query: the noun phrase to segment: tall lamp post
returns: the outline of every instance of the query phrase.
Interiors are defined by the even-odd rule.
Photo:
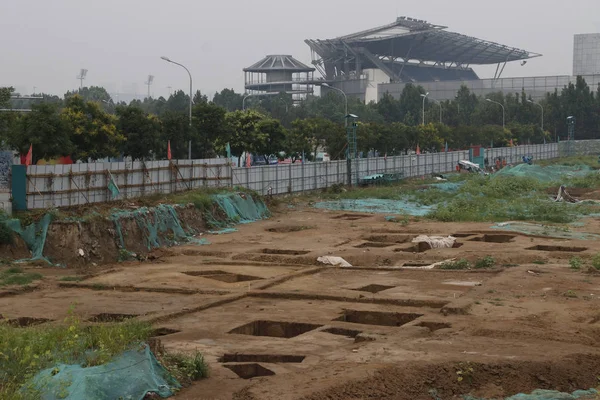
[[[181,67],[185,69],[187,72],[189,76],[190,83],[189,104],[189,119],[190,133],[191,135],[192,119],[192,105],[193,101],[192,86],[192,76],[189,70],[183,65],[172,60],[165,56],[161,56],[161,59],[170,63],[172,63]],[[192,157],[191,150],[192,146],[192,142],[190,138],[188,145],[188,157],[191,161]]]
[[[426,99],[429,94],[429,92],[425,93],[427,94],[423,94],[419,95],[423,98],[422,111],[422,125],[425,125],[425,101]]]
[[[488,98],[486,98],[486,101],[489,102],[499,105],[502,107],[502,111],[503,119],[502,124],[504,130],[505,128],[505,108],[503,104],[499,102],[494,101]]]
[[[248,94],[243,97],[242,107],[242,111],[246,110],[245,109],[245,102],[247,98],[251,96],[252,95]]]
[[[528,102],[536,105],[540,107],[541,109],[541,125],[542,133],[544,130],[544,110],[543,106],[539,103],[534,102],[533,100],[529,99]]]
[[[345,123],[345,127],[349,126],[348,125],[348,99],[346,93],[342,90],[338,88],[332,86],[327,83],[322,83],[321,86],[324,86],[331,89],[335,90],[339,92],[344,96],[345,102],[345,119],[344,117]]]

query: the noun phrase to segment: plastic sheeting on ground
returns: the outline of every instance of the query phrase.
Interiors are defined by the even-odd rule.
[[[420,235],[412,240],[413,243],[417,243],[424,242],[429,244],[432,249],[443,248],[452,248],[454,245],[457,239],[451,236],[446,237],[438,236],[434,236]]]
[[[123,221],[133,219],[144,235],[143,239],[148,250],[164,246],[171,246],[183,243],[209,244],[208,240],[194,238],[195,232],[190,231],[186,232],[183,227],[176,210],[175,206],[167,204],[161,204],[153,208],[141,207],[134,210],[114,210],[110,217],[114,224],[119,246],[122,251],[127,252],[125,241],[123,235]]]
[[[459,181],[461,182],[445,182],[432,184],[428,185],[429,188],[436,189],[446,192],[450,193],[457,192],[464,183],[464,181]]]
[[[564,185],[560,185],[556,198],[553,200],[556,202],[578,203],[579,201],[580,200],[576,199],[569,194]]]
[[[534,178],[542,182],[559,182],[574,177],[582,177],[594,172],[594,170],[585,165],[570,166],[562,165],[541,166],[537,165],[520,164],[512,167],[505,167],[493,175],[495,177],[501,176],[516,177],[523,177]]]
[[[434,209],[433,207],[421,205],[413,202],[402,200],[374,199],[344,199],[339,200],[319,202],[314,205],[315,208],[342,211],[373,213],[396,214],[402,214],[416,216],[424,216]]]
[[[206,216],[210,225],[217,228],[226,228],[232,225],[241,223],[242,224],[249,223],[268,218],[270,213],[265,203],[259,198],[253,198],[250,194],[242,193],[230,193],[226,194],[220,194],[212,196],[214,202],[224,214],[225,219],[222,219],[217,216],[211,215]]]
[[[116,357],[107,364],[85,368],[80,365],[73,365],[61,364],[41,371],[27,384],[22,389],[23,393],[38,392],[42,400],[91,400],[122,399],[141,400],[150,392],[158,394],[161,398],[165,398],[173,395],[173,389],[180,388],[180,384],[159,364],[146,344],[140,349],[128,351]]]
[[[324,256],[316,258],[318,259],[316,260],[324,264],[343,267],[352,267],[352,265],[342,258],[341,257],[331,256]]]
[[[31,261],[43,260],[52,265],[52,264],[43,254],[43,250],[45,245],[48,228],[53,218],[52,214],[48,213],[43,216],[39,221],[31,223],[31,224],[23,228],[19,219],[7,219],[3,221],[6,225],[9,228],[23,239],[31,253]]]
[[[594,389],[576,391],[571,394],[552,390],[546,390],[538,389],[529,394],[519,394],[505,398],[504,400],[578,400],[597,399],[598,391]],[[463,400],[486,400],[488,399],[475,397],[468,395],[470,396],[463,396]]]
[[[553,238],[586,240],[596,240],[600,239],[600,235],[584,232],[571,231],[562,227],[557,227],[549,225],[536,224],[517,221],[512,221],[495,224],[490,228],[501,230],[519,232],[528,235],[541,236],[545,236]]]

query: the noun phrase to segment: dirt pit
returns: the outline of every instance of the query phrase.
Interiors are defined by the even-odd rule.
[[[547,251],[550,252],[582,252],[588,250],[588,248],[584,247],[574,247],[564,246],[544,245],[538,245],[531,247],[527,248],[527,250]]]
[[[332,328],[324,329],[323,332],[324,332],[336,335],[345,336],[350,338],[354,338],[363,332],[361,332],[361,331],[349,329],[333,327]]]
[[[356,248],[383,248],[390,247],[395,245],[395,243],[372,242],[371,242],[367,242],[354,246]]]
[[[309,253],[310,253],[310,251],[300,250],[278,249],[262,249],[261,252],[265,254],[282,255],[305,255]]]
[[[88,319],[88,322],[109,323],[122,322],[128,319],[136,318],[139,315],[133,314],[126,314],[104,313],[99,314],[95,315]]]
[[[441,322],[435,322],[423,321],[416,324],[416,326],[428,328],[431,332],[434,332],[438,330],[451,328],[453,326],[449,323]]]
[[[398,313],[374,311],[345,310],[343,314],[334,320],[359,324],[389,326],[399,327],[413,321],[418,318],[423,316],[423,314],[411,313]]]
[[[42,318],[20,317],[18,318],[10,319],[6,320],[7,324],[8,324],[15,327],[25,327],[38,325],[46,323],[51,321],[50,319]],[[2,322],[1,319],[0,322]]]
[[[249,364],[242,364],[224,365],[224,367],[229,369],[243,379],[249,379],[257,377],[270,376],[275,375],[274,372],[256,363]]]
[[[158,337],[170,335],[181,332],[180,330],[163,327],[162,328],[158,328],[153,330],[151,336],[152,337]]]
[[[306,357],[302,355],[290,355],[268,354],[241,354],[238,353],[234,354],[225,354],[217,360],[222,363],[257,363],[261,362],[268,363],[301,363]]]
[[[471,241],[475,241],[491,243],[508,243],[513,242],[516,235],[488,234],[484,234],[486,235],[475,237],[477,238],[469,239]]]
[[[315,228],[314,226],[300,225],[296,225],[298,226],[281,226],[269,228],[266,229],[267,232],[278,233],[288,233],[299,232],[312,229],[316,229]]]
[[[227,283],[233,283],[240,282],[261,280],[263,278],[247,275],[238,274],[217,270],[210,271],[187,271],[182,273],[192,276],[199,277],[216,280]]]
[[[365,286],[352,290],[367,292],[374,293],[378,293],[385,290],[394,288],[394,286],[390,286],[377,284],[371,284],[366,286]]]
[[[292,338],[321,327],[321,325],[310,324],[306,323],[285,322],[267,321],[253,321],[253,322],[243,325],[230,331],[229,334],[234,334],[258,336],[264,336],[282,338]]]

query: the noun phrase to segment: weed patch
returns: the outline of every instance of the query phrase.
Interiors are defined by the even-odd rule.
[[[0,399],[15,399],[28,398],[29,393],[19,393],[20,388],[39,371],[60,363],[80,363],[86,366],[100,365],[109,361],[115,356],[127,350],[136,344],[144,341],[151,335],[151,326],[147,323],[133,320],[117,324],[83,327],[78,318],[71,314],[61,325],[17,327],[10,324],[0,323],[0,386]]]
[[[495,260],[492,256],[487,256],[482,259],[477,260],[474,265],[475,270],[476,269],[486,269],[493,268],[495,265]]]
[[[471,264],[468,260],[464,259],[459,259],[461,260],[453,261],[449,261],[444,263],[439,266],[440,269],[447,270],[462,270],[469,269],[471,268]]]
[[[25,285],[29,284],[34,281],[42,279],[44,277],[38,273],[31,273],[25,272],[22,268],[18,267],[11,267],[1,272],[0,273],[0,287],[4,286],[15,285]]]

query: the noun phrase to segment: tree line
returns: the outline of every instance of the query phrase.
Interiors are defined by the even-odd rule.
[[[264,97],[246,97],[230,89],[216,93],[211,100],[199,91],[194,93],[191,126],[188,113],[189,96],[182,91],[177,91],[167,98],[147,98],[126,103],[114,101],[103,87],[86,87],[62,96],[42,94],[43,101],[10,100],[11,88],[0,88],[0,108],[31,108],[29,113],[0,112],[0,137],[5,145],[24,154],[32,144],[36,160],[70,155],[74,161],[94,160],[106,157],[129,156],[135,159],[165,159],[169,140],[173,158],[187,158],[188,141],[192,141],[192,158],[204,158],[225,155],[228,144],[233,155],[240,156],[245,152],[266,155],[274,154],[296,158],[303,154],[310,158],[320,149],[327,151],[333,159],[345,158],[346,134],[344,126],[344,99],[335,91],[320,97],[311,96],[296,104],[288,94]],[[359,116],[357,135],[358,152],[393,155],[402,154],[418,146],[424,151],[441,151],[447,146],[452,149],[466,148],[471,145],[506,146],[511,142],[515,144],[539,143],[567,138],[566,117],[576,116],[576,139],[597,139],[600,129],[600,88],[592,91],[583,78],[578,77],[575,83],[547,95],[536,105],[524,91],[514,94],[492,93],[486,97],[505,106],[506,126],[502,128],[502,107],[472,93],[463,85],[453,100],[438,102],[425,99],[425,125],[422,120],[423,87],[407,83],[398,100],[386,93],[378,103],[365,104],[357,99],[349,99],[348,111]],[[544,109],[545,131],[541,129],[541,105]]]

